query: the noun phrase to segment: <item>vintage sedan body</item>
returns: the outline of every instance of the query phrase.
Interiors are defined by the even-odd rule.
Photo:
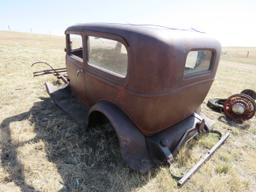
[[[84,117],[86,124],[92,117],[103,116],[111,122],[118,136],[123,157],[131,168],[144,172],[153,166],[154,159],[169,159],[180,144],[182,138],[186,140],[191,136],[189,131],[198,129],[204,120],[195,113],[200,106],[207,94],[214,79],[220,56],[220,44],[214,39],[203,33],[191,30],[174,29],[160,26],[121,24],[83,24],[69,27],[65,32],[66,36],[66,65],[69,84],[63,90],[68,88],[84,107]],[[58,105],[64,108],[56,94],[61,89],[53,91],[48,85],[48,91]],[[205,123],[201,127],[206,127]]]
[[[198,108],[203,101],[211,85],[215,75],[219,58],[220,47],[219,43],[203,34],[195,32],[180,30],[173,30],[168,28],[153,26],[124,25],[110,24],[98,25],[81,25],[69,27],[66,31],[67,39],[67,52],[66,61],[71,88],[76,92],[81,101],[91,106],[101,100],[109,101],[117,105],[134,123],[141,132],[146,135],[151,135],[167,128],[175,124],[189,116]],[[206,67],[202,64],[195,69],[190,73],[185,67],[187,55],[193,51],[210,52],[210,56],[207,55]],[[83,41],[82,58],[77,59],[79,56],[72,54],[69,38],[71,34],[78,34]],[[97,58],[91,51],[96,51],[97,47],[110,53],[99,53],[98,57],[114,57],[108,61],[106,59]],[[110,46],[120,42],[123,53],[112,51],[112,54],[110,48],[116,49],[115,45],[108,49],[107,42]],[[116,57],[127,57],[122,59],[116,62]],[[93,64],[93,59],[99,63]]]

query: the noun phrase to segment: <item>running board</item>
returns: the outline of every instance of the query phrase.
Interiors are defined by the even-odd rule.
[[[77,123],[81,126],[87,126],[87,123],[88,107],[78,101],[72,94],[69,84],[65,84],[60,86],[55,86],[51,84],[46,82],[45,85],[48,93],[54,103],[63,111],[67,114]]]

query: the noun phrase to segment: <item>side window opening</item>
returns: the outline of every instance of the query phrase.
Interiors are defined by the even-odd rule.
[[[125,77],[127,73],[128,61],[128,57],[126,48],[123,44],[118,41],[99,37],[89,36],[88,39],[88,64],[98,69],[117,76],[121,77]]]
[[[190,51],[187,56],[185,66],[184,75],[188,75],[197,73],[207,71],[211,70],[210,69],[210,68],[212,57],[212,51],[208,50],[197,50],[193,51]]]
[[[74,34],[70,34],[69,36],[69,40],[70,54],[75,56],[78,57],[78,58],[83,60],[84,59],[83,54],[83,45],[82,36],[80,35]]]

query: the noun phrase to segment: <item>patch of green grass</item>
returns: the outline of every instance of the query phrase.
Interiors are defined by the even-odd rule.
[[[217,143],[219,139],[217,134],[212,133],[208,133],[210,134],[205,135],[200,138],[198,143],[204,147],[208,149],[210,149],[213,145]]]
[[[218,164],[217,165],[215,169],[215,172],[218,174],[227,174],[230,169],[230,163],[229,165],[227,161],[226,163],[222,163]]]

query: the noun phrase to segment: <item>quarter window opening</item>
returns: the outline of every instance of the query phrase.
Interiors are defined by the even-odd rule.
[[[70,33],[69,38],[70,54],[76,57],[73,58],[80,60],[78,59],[84,59],[83,52],[83,44],[82,37],[79,35],[75,34],[71,34]]]

